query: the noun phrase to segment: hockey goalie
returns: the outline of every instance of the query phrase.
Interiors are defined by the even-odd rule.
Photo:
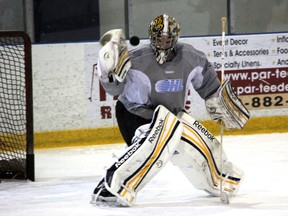
[[[214,196],[220,196],[222,190],[229,196],[235,196],[243,178],[243,171],[230,161],[228,159],[218,140],[201,123],[185,112],[184,106],[188,93],[190,83],[205,102],[208,113],[214,121],[220,121],[228,129],[240,129],[244,127],[251,115],[232,90],[230,80],[221,84],[213,67],[204,54],[190,45],[178,42],[180,27],[175,18],[164,14],[154,18],[148,28],[150,44],[140,46],[128,52],[123,31],[119,29],[108,31],[100,40],[102,47],[99,53],[97,69],[101,84],[110,95],[119,95],[116,105],[116,115],[118,126],[127,145],[127,151],[120,157],[107,169],[105,174],[94,190],[91,203],[95,204],[103,202],[119,203],[125,206],[133,206],[137,199],[138,192],[170,161],[181,170],[193,186]]]

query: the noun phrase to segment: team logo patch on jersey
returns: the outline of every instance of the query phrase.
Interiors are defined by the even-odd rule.
[[[182,79],[170,79],[168,80],[161,80],[156,83],[155,88],[156,92],[160,93],[171,92],[181,92],[183,89],[183,83]]]

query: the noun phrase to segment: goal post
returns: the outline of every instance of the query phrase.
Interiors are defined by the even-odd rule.
[[[28,179],[33,181],[35,180],[34,153],[34,139],[33,116],[33,102],[32,79],[32,66],[31,41],[29,37],[25,32],[17,31],[0,31],[0,179]]]

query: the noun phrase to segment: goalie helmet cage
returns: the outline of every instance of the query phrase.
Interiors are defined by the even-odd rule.
[[[0,31],[0,179],[29,179],[35,181],[34,155],[33,114],[32,78],[31,42],[30,38],[25,32],[17,31]]]

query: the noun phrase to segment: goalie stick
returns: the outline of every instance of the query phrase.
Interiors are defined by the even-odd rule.
[[[224,70],[225,52],[225,40],[226,22],[226,17],[222,17],[221,19],[222,29],[222,45],[221,64],[221,84],[223,84],[225,80],[224,74]],[[223,143],[224,129],[224,125],[223,121],[221,121],[220,130],[220,167],[221,177],[223,174],[222,175],[223,168]],[[223,189],[223,183],[228,176],[229,174],[227,173],[224,179],[225,180],[220,180],[220,199],[222,203],[229,204],[229,198],[227,194]]]

